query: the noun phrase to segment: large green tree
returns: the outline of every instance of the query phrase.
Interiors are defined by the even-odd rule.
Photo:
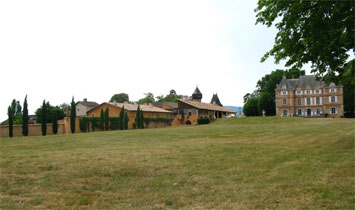
[[[354,105],[355,99],[355,72],[354,74],[355,68],[355,59],[347,63],[344,70],[344,74],[341,76],[340,81],[343,85],[343,92],[344,112],[344,116],[347,117],[354,117],[354,113],[355,103]]]
[[[13,112],[11,106],[9,106],[8,109],[8,123],[9,133],[9,137],[12,138],[13,136]]]
[[[66,115],[62,109],[58,106],[53,106],[48,102],[46,102],[47,114],[47,122],[49,123],[53,123],[54,119],[54,115],[56,114],[57,116],[57,120],[59,120],[64,119],[64,118]],[[42,106],[35,111],[36,117],[36,119],[37,123],[41,123],[42,110]]]
[[[266,116],[274,116],[276,114],[275,101],[274,97],[268,92],[263,92],[260,96],[258,100],[258,109],[261,111],[265,111]]]
[[[277,64],[282,60],[286,60],[286,67],[302,68],[303,64],[312,64],[312,71],[319,76],[323,76],[326,80],[333,81],[340,77],[336,75],[342,75],[345,63],[350,54],[350,51],[355,49],[354,35],[355,33],[355,20],[354,1],[347,0],[341,1],[321,1],[317,0],[297,1],[267,0],[258,0],[258,6],[255,10],[256,14],[256,23],[260,23],[271,27],[274,23],[278,30],[273,48],[262,57],[261,62],[265,61],[268,57],[273,56]]]
[[[27,95],[26,96],[24,100],[23,108],[22,123],[22,132],[23,136],[28,136],[28,123],[29,119],[28,112]]]
[[[126,101],[129,101],[129,95],[125,93],[118,93],[120,94],[115,94],[111,97],[110,102],[117,101],[115,102],[122,103]]]
[[[258,103],[259,98],[249,98],[247,102],[244,104],[243,109],[243,113],[247,116],[260,116],[260,112],[259,108]]]
[[[147,103],[151,103],[155,102],[155,99],[153,93],[149,93],[151,92],[143,94],[145,95],[145,97],[141,99],[139,99],[137,103],[140,104]]]
[[[76,122],[75,124],[76,116],[76,105],[74,99],[74,97],[72,97],[72,100],[70,106],[70,123],[71,131],[74,135],[75,131],[75,126]]]

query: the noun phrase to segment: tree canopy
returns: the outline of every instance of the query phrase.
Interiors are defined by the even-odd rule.
[[[143,94],[145,95],[145,97],[141,99],[139,99],[137,103],[140,104],[147,103],[151,103],[155,102],[155,99],[153,93],[149,93],[151,92]]]
[[[171,92],[170,93],[164,97],[164,95],[158,96],[156,98],[158,102],[176,102],[178,98],[179,99],[180,99],[184,96],[180,95],[177,95],[176,91],[173,89],[169,91]]]
[[[269,27],[274,24],[278,30],[273,48],[262,57],[261,62],[265,61],[268,57],[273,56],[277,64],[282,60],[286,60],[286,67],[301,68],[303,65],[308,63],[312,65],[312,72],[328,81],[334,81],[340,78],[337,76],[343,74],[343,67],[350,55],[350,51],[355,49],[354,35],[355,33],[354,1],[324,1],[314,0],[302,1],[258,0],[258,6],[255,10],[256,14],[256,24],[263,24]]]
[[[59,120],[63,119],[66,115],[62,108],[58,106],[53,106],[47,101],[45,104],[47,113],[47,117],[46,122],[51,123],[53,123],[55,119],[56,118]],[[43,105],[35,111],[36,119],[37,123],[41,123],[42,121],[42,115]],[[56,117],[55,116],[56,114]]]
[[[111,97],[110,102],[117,101],[115,102],[122,103],[126,101],[129,101],[129,97],[128,94],[124,93],[118,93],[120,94],[115,94]]]
[[[258,98],[251,98],[244,104],[243,109],[243,111],[246,116],[260,116],[260,113],[258,105]]]

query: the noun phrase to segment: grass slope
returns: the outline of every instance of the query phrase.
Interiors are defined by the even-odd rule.
[[[327,208],[354,209],[354,119],[316,119],[271,117],[262,118],[222,119],[210,125],[159,129],[99,132],[70,135],[0,139],[1,146],[0,209],[75,209],[79,208],[96,209],[189,209],[193,208],[208,209],[249,209],[253,208],[312,209]]]

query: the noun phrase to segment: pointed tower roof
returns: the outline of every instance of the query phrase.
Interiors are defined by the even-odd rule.
[[[196,88],[192,95],[192,99],[202,99],[202,94],[198,88],[197,86]]]
[[[218,97],[217,92],[215,95],[214,93],[210,103],[213,104],[215,104],[219,106],[223,106],[220,101]]]

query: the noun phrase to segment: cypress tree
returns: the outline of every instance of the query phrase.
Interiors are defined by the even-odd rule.
[[[106,107],[105,114],[105,130],[108,130],[109,128],[109,109],[110,108]]]
[[[13,115],[11,106],[9,106],[8,109],[8,123],[9,133],[9,137],[12,138],[13,136]]]
[[[140,111],[140,107],[139,104],[136,112],[136,116],[135,123],[136,121],[136,126],[138,129],[141,128],[140,117],[141,119]]]
[[[23,136],[28,136],[28,119],[29,121],[28,112],[27,98],[27,94],[24,101],[23,109],[22,124],[22,132]]]
[[[100,118],[100,127],[103,132],[104,128],[105,117],[103,109],[101,109]]]
[[[125,112],[124,119],[124,126],[125,124],[124,129],[127,130],[128,128],[128,122],[129,120],[127,112]]]
[[[42,135],[45,136],[46,136],[47,122],[47,106],[45,102],[45,100],[43,101],[42,110],[41,121]]]
[[[58,119],[58,115],[56,111],[53,116],[52,128],[53,134],[57,134],[58,130],[58,121],[57,123]]]
[[[119,119],[120,123],[119,127],[120,125],[120,130],[123,130],[124,128],[124,116],[125,118],[124,113],[125,113],[124,110],[124,106],[123,106],[120,112]]]
[[[144,114],[142,110],[140,110],[141,118],[140,116],[140,120],[141,126],[140,124],[141,129],[144,129],[144,115],[142,114]]]
[[[75,133],[75,128],[76,112],[76,106],[74,101],[74,97],[72,97],[72,99],[70,107],[70,122],[71,132],[74,133]]]

